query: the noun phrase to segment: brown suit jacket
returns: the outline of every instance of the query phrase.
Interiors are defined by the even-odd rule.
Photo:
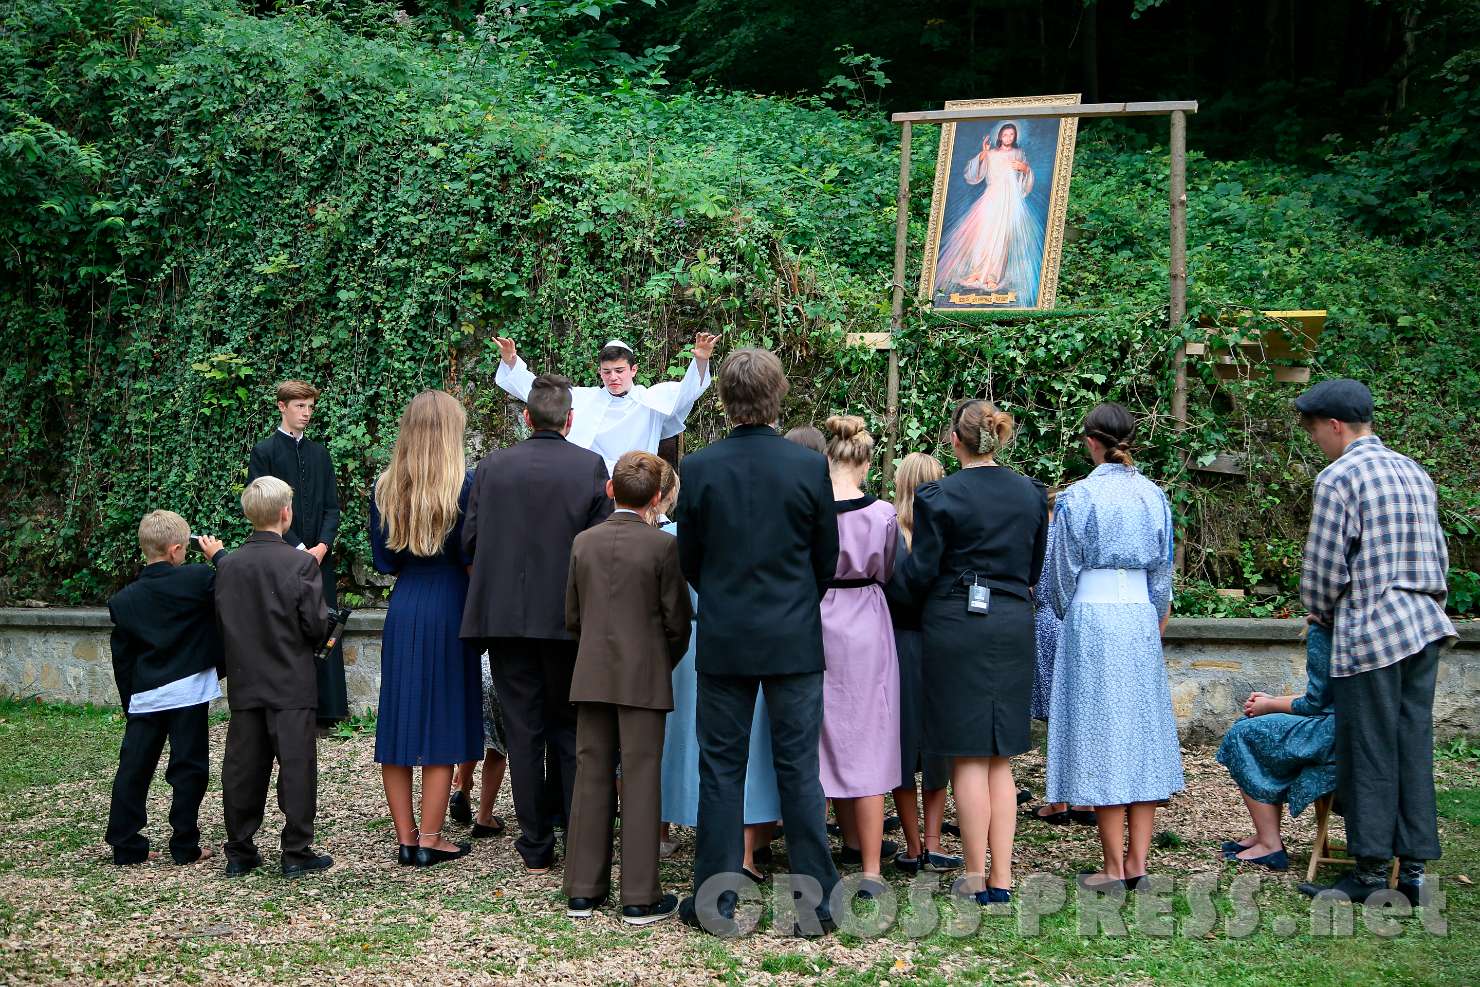
[[[671,670],[683,656],[690,637],[692,613],[687,585],[681,572],[676,538],[628,513],[619,513],[574,538],[566,595],[566,627],[579,640],[570,696],[571,702],[597,702],[659,710],[673,709]]]
[[[310,554],[286,543],[276,532],[256,530],[240,547],[220,559],[216,573],[215,602],[223,640],[228,679],[228,704],[232,710],[263,708],[277,710],[316,708],[318,704],[317,677],[313,653],[329,631],[329,618],[318,565]]]

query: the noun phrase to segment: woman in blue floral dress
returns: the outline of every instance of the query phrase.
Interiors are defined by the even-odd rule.
[[[1099,888],[1120,884],[1131,887],[1145,874],[1157,805],[1184,788],[1183,768],[1160,637],[1170,610],[1172,523],[1166,494],[1134,468],[1129,450],[1136,424],[1129,412],[1118,404],[1101,404],[1087,416],[1082,435],[1095,467],[1091,474],[1062,493],[1056,501],[1053,555],[1046,565],[1041,584],[1063,622],[1054,665],[1049,710],[1047,800],[1095,806],[1103,854],[1102,870],[1080,876],[1085,887]],[[1129,846],[1123,837],[1128,822]]]
[[[1245,702],[1245,718],[1234,723],[1225,735],[1216,757],[1240,788],[1254,827],[1254,834],[1242,840],[1223,843],[1224,857],[1283,871],[1289,867],[1281,836],[1282,805],[1288,804],[1292,818],[1336,787],[1334,706],[1330,680],[1331,631],[1311,623],[1307,640],[1307,690],[1302,696],[1272,696],[1254,691]]]

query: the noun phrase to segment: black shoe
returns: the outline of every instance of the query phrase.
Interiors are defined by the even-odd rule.
[[[1095,810],[1083,810],[1071,808],[1068,812],[1071,821],[1075,824],[1090,826],[1097,826],[1097,816]]]
[[[900,819],[897,815],[893,815],[886,818],[883,825],[883,831],[887,833],[899,831],[902,827],[902,823]]]
[[[840,862],[846,865],[853,864],[862,864],[862,855],[860,850],[845,846],[841,848],[839,856]],[[881,844],[881,860],[894,857],[900,850],[899,844],[892,840],[883,840]]]
[[[447,812],[450,818],[461,825],[470,825],[472,821],[472,810],[470,798],[467,793],[460,790],[452,793],[449,800]]]
[[[840,836],[842,833],[842,829],[839,823],[833,822],[828,822],[826,825],[826,831],[829,836]]]
[[[952,822],[943,822],[941,829],[942,835],[950,835],[959,838],[961,835],[961,831],[958,825]]]
[[[903,851],[894,856],[893,861],[895,868],[908,875],[913,876],[921,870],[922,862],[919,857],[912,858],[907,856]]]
[[[457,849],[453,851],[446,851],[434,848],[418,847],[415,853],[414,860],[415,867],[423,868],[433,866],[445,862],[458,859],[467,855],[472,849],[472,843],[455,844]]]
[[[1019,788],[1016,794],[1016,803],[1020,806],[1032,801],[1033,795],[1029,789],[1023,788]]]
[[[756,884],[764,884],[767,879],[766,875],[751,870],[741,865],[741,872],[747,879]]]
[[[770,846],[763,846],[755,849],[752,855],[753,862],[760,868],[770,868],[774,863],[774,852]]]
[[[415,864],[415,853],[419,845],[413,844],[411,845],[398,845],[397,863],[401,866],[411,866]]]
[[[245,875],[262,866],[263,860],[259,854],[245,859],[235,858],[228,858],[225,869],[226,877],[236,877]]]
[[[1044,805],[1039,805],[1026,810],[1020,813],[1023,817],[1055,826],[1069,825],[1071,821],[1071,813],[1067,810],[1045,814],[1038,811]]]
[[[1423,877],[1419,877],[1417,881],[1399,881],[1396,890],[1406,898],[1413,907],[1432,905],[1433,887],[1427,884]]]
[[[627,925],[642,926],[652,924],[672,917],[678,912],[679,904],[677,897],[671,894],[666,894],[658,902],[648,905],[625,905],[622,910],[622,921]]]
[[[506,823],[501,817],[493,816],[491,825],[486,826],[480,823],[473,822],[470,835],[473,839],[481,839],[501,836],[507,831]]]
[[[1369,885],[1359,881],[1349,873],[1334,885],[1325,886],[1303,883],[1298,886],[1298,890],[1310,897],[1315,898],[1321,896],[1343,896],[1354,904],[1365,902],[1369,896],[1386,889],[1386,884]]]
[[[685,924],[698,930],[708,932],[697,914],[697,909],[695,897],[691,895],[682,899],[678,904],[677,912],[681,921]],[[738,898],[734,892],[726,891],[721,893],[715,906],[721,919],[733,923]]]
[[[306,861],[296,864],[283,864],[282,869],[282,875],[286,878],[295,878],[311,873],[329,869],[333,864],[332,856],[325,854],[319,854]]]
[[[573,897],[568,900],[567,917],[576,918],[591,918],[594,913],[605,901],[605,896],[595,897]]]

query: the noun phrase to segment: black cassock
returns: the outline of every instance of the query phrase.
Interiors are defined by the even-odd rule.
[[[321,542],[328,547],[321,569],[324,598],[330,608],[336,607],[337,599],[333,549],[340,513],[333,467],[327,448],[322,444],[307,438],[296,440],[279,429],[253,447],[250,456],[248,482],[265,475],[275,476],[293,487],[293,523],[283,537],[288,544],[311,548]],[[328,659],[318,666],[318,718],[321,722],[343,720],[348,715],[346,682],[341,642],[336,644]]]

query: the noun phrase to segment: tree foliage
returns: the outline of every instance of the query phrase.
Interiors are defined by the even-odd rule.
[[[597,345],[614,334],[637,343],[647,381],[679,373],[695,331],[723,331],[726,346],[774,346],[793,373],[786,425],[849,408],[883,432],[883,355],[843,344],[847,333],[887,328],[897,162],[894,130],[874,110],[836,110],[820,97],[785,99],[660,85],[661,52],[617,58],[545,5],[491,9],[465,28],[428,10],[314,5],[250,14],[223,0],[49,0],[10,7],[0,39],[0,265],[0,346],[5,347],[0,597],[95,601],[133,572],[137,517],[164,506],[231,540],[245,532],[236,503],[250,445],[274,425],[270,386],[284,376],[304,376],[325,388],[315,429],[330,445],[346,510],[343,547],[365,557],[365,496],[388,455],[401,406],[419,389],[446,385],[464,397],[482,446],[517,439],[516,416],[493,382],[493,330],[515,335],[529,364],[587,380]],[[1051,484],[1087,469],[1074,437],[1083,412],[1103,397],[1124,401],[1145,416],[1141,462],[1173,492],[1194,580],[1291,589],[1317,453],[1292,426],[1288,386],[1219,381],[1195,364],[1191,429],[1178,434],[1166,418],[1177,335],[1166,330],[1166,152],[1138,130],[1086,123],[1076,164],[1060,295],[1064,309],[1049,316],[955,320],[911,310],[900,342],[903,445],[948,455],[938,436],[953,400],[985,393],[1020,419],[1012,463]],[[1442,199],[1426,203],[1437,233],[1409,242],[1350,220],[1351,195],[1383,194],[1387,176],[1355,166],[1342,181],[1292,165],[1193,157],[1190,163],[1190,321],[1243,308],[1330,308],[1318,369],[1367,379],[1378,393],[1385,437],[1435,473],[1460,575],[1474,568],[1480,497],[1465,428],[1476,408],[1474,240]],[[924,127],[913,170],[910,280],[917,279],[935,154]],[[1187,466],[1222,450],[1247,455],[1248,482],[1208,487]],[[848,54],[839,72],[862,108],[888,79],[875,58]],[[706,400],[690,421],[689,449],[723,433],[716,403]]]

